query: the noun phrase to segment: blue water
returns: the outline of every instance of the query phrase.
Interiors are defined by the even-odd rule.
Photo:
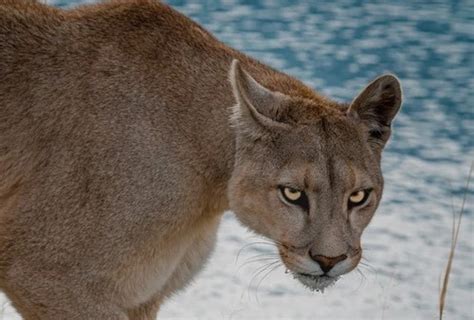
[[[236,0],[194,1],[172,0],[167,2],[200,23],[224,42],[304,81],[317,90],[340,100],[349,101],[373,78],[384,72],[394,72],[402,81],[404,92],[404,106],[395,124],[395,132],[384,156],[384,168],[387,186],[383,203],[365,239],[373,263],[381,277],[394,278],[397,284],[389,294],[391,310],[385,312],[385,319],[401,317],[406,314],[424,319],[436,317],[438,279],[443,269],[451,238],[452,207],[458,209],[469,167],[474,158],[473,138],[474,120],[474,1],[359,1],[355,0],[313,1],[268,0],[264,1]],[[447,312],[451,319],[470,319],[474,318],[473,301],[474,280],[473,233],[473,193],[471,187],[449,290]],[[366,310],[374,298],[368,295],[353,310]],[[48,1],[61,6],[68,6],[87,1]]]

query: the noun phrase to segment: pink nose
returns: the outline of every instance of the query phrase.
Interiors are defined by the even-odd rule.
[[[344,254],[336,257],[328,257],[320,255],[314,255],[310,253],[311,258],[320,265],[321,269],[326,273],[330,271],[337,263],[346,259],[348,256]]]

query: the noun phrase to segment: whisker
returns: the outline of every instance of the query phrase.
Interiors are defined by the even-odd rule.
[[[379,274],[378,270],[372,267],[364,266],[365,265],[360,265],[358,266],[361,272],[363,270],[370,273],[369,274],[369,275],[373,275],[373,281],[380,284],[379,275]],[[367,276],[364,278],[368,279],[368,277],[365,273],[364,275]]]
[[[357,271],[360,276],[360,279],[358,287],[351,292],[352,293],[359,291],[362,286],[362,283],[363,285],[364,281],[367,281],[367,279],[364,273],[357,267],[355,270]]]
[[[367,279],[367,278],[363,272],[358,268],[356,268],[356,271],[361,275],[362,279],[366,281]]]
[[[359,266],[362,267],[363,267],[367,270],[371,272],[372,272],[377,275],[378,273],[377,269],[371,265],[367,263],[361,261],[360,263],[359,261]]]
[[[240,271],[241,268],[249,264],[253,263],[269,261],[274,260],[278,260],[280,259],[276,256],[272,257],[268,257],[254,258],[250,260],[244,262],[237,268],[237,272]]]
[[[252,277],[249,283],[248,290],[249,294],[250,292],[250,288],[252,284],[256,277],[257,277],[263,272],[276,265],[274,264],[277,264],[281,262],[279,261],[275,261],[264,265],[263,266],[258,268],[255,273]]]
[[[235,262],[236,264],[240,256],[244,249],[245,249],[252,246],[257,245],[267,245],[276,246],[274,245],[276,244],[267,242],[260,241],[258,242],[252,242],[244,245],[238,252],[235,259]]]
[[[264,236],[259,235],[255,235],[255,236],[251,238],[255,238],[264,243],[271,244],[269,245],[273,245],[276,247],[281,246],[285,247],[285,244],[282,242],[276,239],[271,239],[267,238]]]
[[[253,256],[246,259],[244,262],[247,262],[260,259],[263,258],[277,258],[280,256],[276,254],[261,254],[259,255]]]
[[[260,285],[264,280],[266,278],[274,271],[283,265],[281,262],[280,263],[272,267],[261,279],[258,283],[256,287],[256,299],[259,304],[258,294],[258,290],[260,286]]]

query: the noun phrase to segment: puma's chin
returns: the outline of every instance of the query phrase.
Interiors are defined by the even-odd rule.
[[[296,272],[292,272],[294,278],[301,282],[305,286],[311,290],[316,291],[323,293],[326,288],[331,286],[341,277],[339,276],[333,277],[325,275],[320,275],[320,276],[302,273]]]

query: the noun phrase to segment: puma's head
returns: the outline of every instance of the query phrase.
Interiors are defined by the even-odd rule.
[[[234,94],[237,101],[232,120],[236,133],[236,158],[229,189],[230,206],[242,223],[254,231],[271,239],[277,244],[281,258],[286,266],[299,280],[312,289],[322,290],[341,275],[353,270],[361,259],[361,235],[373,216],[381,198],[383,189],[383,179],[380,166],[381,152],[390,135],[392,122],[401,105],[401,91],[399,81],[392,75],[381,76],[368,85],[350,104],[337,107],[327,102],[294,97],[270,90],[261,85],[234,60],[230,74]]]

